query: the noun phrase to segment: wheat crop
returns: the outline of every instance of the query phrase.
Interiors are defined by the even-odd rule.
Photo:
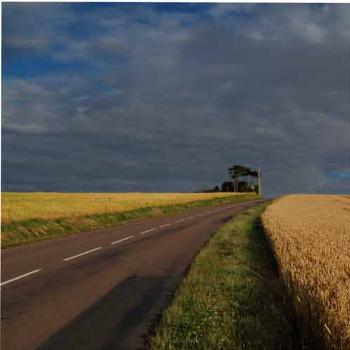
[[[112,213],[132,210],[140,208],[167,205],[182,204],[194,201],[226,197],[234,195],[233,193],[43,193],[12,193],[6,192],[2,194],[2,204],[1,211],[3,224],[31,219],[53,219],[69,217],[76,217],[101,213]]]
[[[336,350],[350,349],[350,196],[330,195],[288,195],[276,201],[268,207],[262,216],[263,225],[275,254],[281,274],[293,298],[296,311],[300,321],[304,339],[310,343],[312,348],[320,348]]]

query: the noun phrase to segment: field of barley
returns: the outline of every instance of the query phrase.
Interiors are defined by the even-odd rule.
[[[332,195],[289,195],[277,200],[266,209],[262,216],[263,225],[275,254],[281,275],[293,299],[296,311],[301,321],[304,339],[314,348],[341,350],[350,349],[350,196]]]
[[[30,219],[55,219],[69,217],[76,217],[94,214],[128,211],[140,208],[166,205],[183,204],[193,201],[227,197],[234,195],[231,193],[43,193],[38,192],[34,193],[2,193],[2,206],[1,211],[3,224]]]

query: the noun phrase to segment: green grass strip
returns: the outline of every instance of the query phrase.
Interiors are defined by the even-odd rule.
[[[294,322],[289,318],[292,313],[287,304],[283,287],[278,277],[275,262],[264,234],[260,225],[260,214],[264,207],[260,206],[248,210],[218,231],[203,249],[196,258],[187,276],[180,285],[173,301],[163,314],[162,318],[151,341],[151,350],[166,349],[269,349],[300,349],[298,334],[295,330]]]
[[[122,212],[109,212],[83,216],[79,217],[71,217],[56,219],[34,219],[14,222],[1,225],[2,233],[1,244],[2,248],[26,244],[45,239],[51,239],[81,232],[113,226],[127,221],[131,221],[165,215],[183,211],[187,209],[198,207],[224,204],[241,202],[260,198],[255,194],[244,194],[227,197],[223,197],[206,200],[195,201],[182,204],[139,208],[135,210]]]

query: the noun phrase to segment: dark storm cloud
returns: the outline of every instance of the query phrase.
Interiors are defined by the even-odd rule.
[[[75,6],[61,5],[6,4],[3,11],[4,21],[3,40],[5,59],[40,57],[46,61],[45,75],[39,66],[36,74],[6,76],[3,86],[3,187],[10,190],[121,191],[185,191],[216,184],[224,178],[225,169],[234,162],[263,167],[265,188],[268,195],[289,192],[348,192],[348,179],[335,180],[331,171],[347,171],[349,164],[350,133],[349,118],[350,109],[349,88],[350,5],[254,5],[222,4],[210,6],[198,6],[187,11],[185,5],[174,11],[149,5]],[[66,63],[78,65],[79,69],[64,68]],[[41,14],[45,13],[41,21],[34,20]],[[22,20],[17,19],[20,12]]]

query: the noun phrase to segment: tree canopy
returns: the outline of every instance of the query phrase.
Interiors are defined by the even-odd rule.
[[[202,192],[253,192],[251,191],[259,192],[259,184],[255,183],[255,181],[251,179],[254,178],[259,179],[259,170],[253,170],[246,166],[240,164],[236,164],[231,166],[231,167],[227,169],[228,173],[233,181],[224,181],[221,185],[221,187],[217,186],[207,189],[203,189]]]

